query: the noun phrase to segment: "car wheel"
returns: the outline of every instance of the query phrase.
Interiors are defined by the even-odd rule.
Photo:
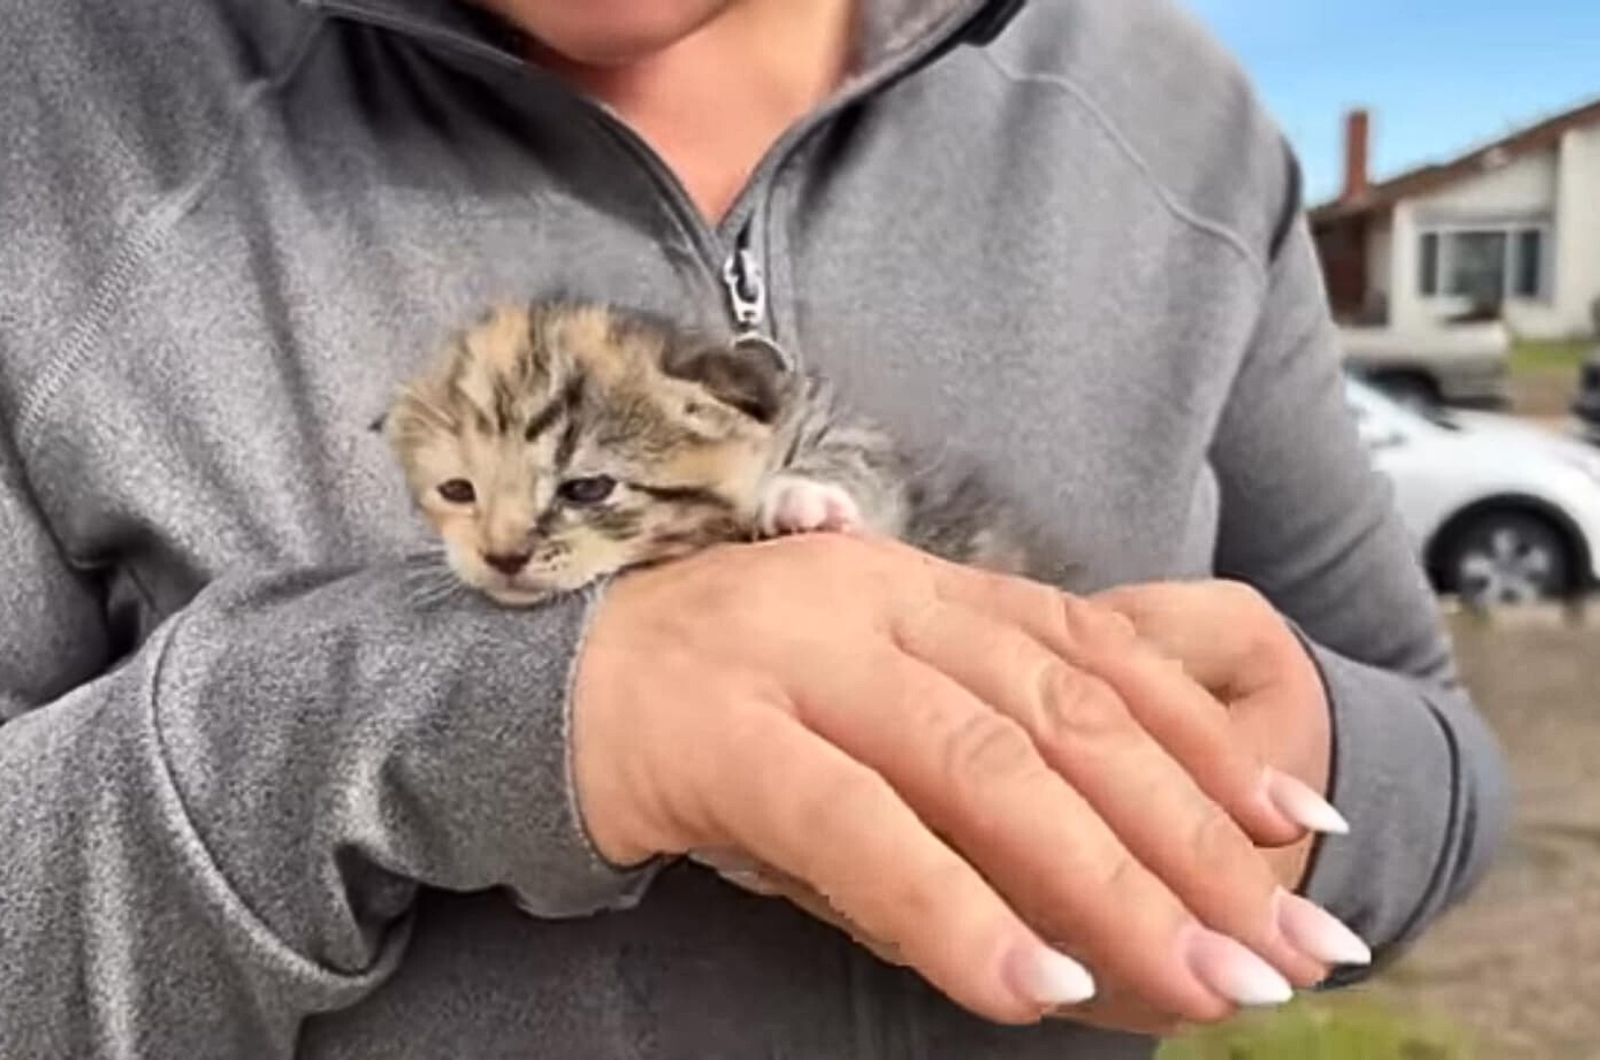
[[[1528,603],[1565,596],[1571,589],[1571,550],[1563,532],[1546,519],[1523,511],[1504,510],[1479,513],[1452,534],[1439,565],[1447,589],[1452,589],[1467,603],[1474,606]]]

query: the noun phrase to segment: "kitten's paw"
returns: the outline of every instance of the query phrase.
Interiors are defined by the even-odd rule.
[[[766,536],[815,531],[851,532],[860,528],[862,520],[860,510],[853,497],[839,486],[802,477],[785,475],[777,477],[768,488],[763,500],[759,517],[761,531]]]

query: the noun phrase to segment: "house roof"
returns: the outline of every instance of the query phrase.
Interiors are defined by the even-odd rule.
[[[1500,167],[1520,157],[1557,146],[1566,131],[1593,123],[1600,123],[1600,98],[1489,144],[1483,145],[1452,161],[1420,167],[1383,182],[1371,184],[1366,191],[1353,198],[1336,199],[1313,208],[1309,215],[1313,224],[1331,222],[1388,209],[1403,199],[1434,191],[1460,180]]]

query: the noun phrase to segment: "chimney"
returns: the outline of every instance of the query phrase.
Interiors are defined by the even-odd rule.
[[[1364,109],[1356,109],[1349,112],[1346,118],[1345,139],[1345,179],[1341,200],[1347,202],[1356,200],[1364,196],[1369,188],[1370,113]]]

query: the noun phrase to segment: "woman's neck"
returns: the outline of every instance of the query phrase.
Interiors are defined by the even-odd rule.
[[[577,63],[535,45],[536,58],[573,86],[610,107],[659,153],[686,188],[701,213],[714,223],[723,217],[765,153],[784,131],[831,95],[848,75],[855,21],[855,0],[738,0],[693,32],[654,53],[618,64],[592,65]]]

